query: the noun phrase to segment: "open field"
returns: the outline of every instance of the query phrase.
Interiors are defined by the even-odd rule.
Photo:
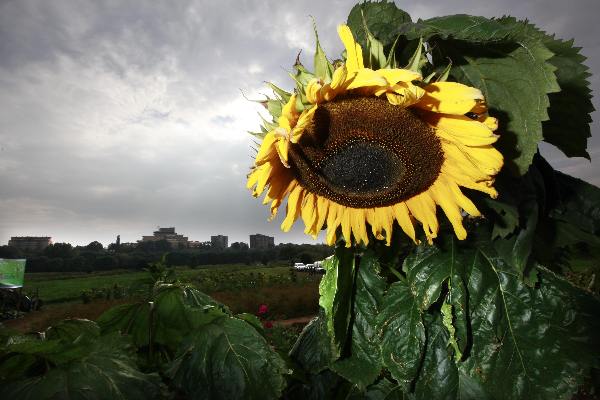
[[[267,266],[227,265],[218,265],[192,269],[183,267],[175,269],[178,280],[191,284],[227,306],[235,313],[256,313],[260,304],[267,304],[269,308],[268,320],[283,320],[314,315],[318,312],[318,287],[321,276],[304,273],[292,273],[289,267],[280,265]],[[116,270],[93,273],[39,273],[26,275],[24,291],[30,293],[38,291],[40,297],[45,304],[41,310],[29,313],[22,318],[2,322],[8,327],[23,332],[40,331],[60,320],[67,318],[78,318],[95,319],[105,311],[115,305],[143,300],[149,287],[140,284],[150,276],[147,271]],[[82,295],[85,291],[88,295],[85,304]],[[116,284],[119,290],[114,290]]]
[[[30,293],[37,291],[44,304],[67,302],[81,299],[82,291],[95,289],[110,288],[116,285],[128,289],[149,275],[144,271],[116,270],[110,271],[87,273],[66,273],[62,272],[52,273],[40,273],[26,274],[24,291]],[[175,272],[180,280],[195,283],[201,290],[212,291],[222,289],[215,281],[228,285],[226,281],[235,281],[242,277],[249,277],[253,273],[258,277],[260,273],[267,283],[275,277],[280,277],[289,274],[289,267],[280,265],[261,267],[234,264],[232,265],[214,265],[195,268],[178,267]]]

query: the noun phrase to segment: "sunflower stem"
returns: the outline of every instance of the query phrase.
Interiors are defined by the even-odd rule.
[[[394,275],[401,281],[405,280],[404,279],[404,278],[400,273],[400,272],[393,267],[391,266],[389,266],[389,268],[393,275]]]

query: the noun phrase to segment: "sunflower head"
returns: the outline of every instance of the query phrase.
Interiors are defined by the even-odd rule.
[[[296,75],[297,89],[294,95],[272,86],[283,102],[280,111],[274,106],[274,122],[266,122],[265,134],[248,177],[247,185],[257,197],[265,193],[264,204],[270,204],[272,219],[287,198],[286,216],[281,226],[287,232],[298,218],[303,220],[306,233],[315,237],[325,226],[327,244],[334,244],[340,231],[347,245],[362,243],[366,245],[374,238],[390,243],[392,231],[396,225],[414,241],[418,242],[415,226],[420,226],[430,244],[438,233],[437,206],[441,208],[451,223],[457,237],[462,240],[468,235],[462,223],[463,215],[480,216],[478,209],[461,191],[461,187],[477,190],[495,197],[494,178],[503,165],[503,158],[495,148],[497,121],[488,115],[483,95],[478,89],[454,82],[424,80],[419,72],[406,68],[396,68],[390,56],[378,63],[382,68],[374,69],[366,67],[361,46],[355,41],[349,28],[343,24],[337,29],[346,51],[346,60],[334,66],[326,59],[318,41],[314,75],[300,66]]]

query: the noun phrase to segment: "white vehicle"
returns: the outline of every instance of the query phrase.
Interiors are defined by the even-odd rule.
[[[306,269],[306,268],[305,264],[301,263],[295,263],[293,267],[295,269],[300,271]]]

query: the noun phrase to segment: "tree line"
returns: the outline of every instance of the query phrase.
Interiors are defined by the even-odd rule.
[[[159,261],[166,253],[165,262],[170,266],[187,266],[192,267],[216,264],[235,264],[240,263],[250,265],[257,264],[266,265],[273,262],[281,262],[290,263],[298,262],[309,263],[326,258],[331,255],[333,251],[331,247],[320,244],[280,244],[270,249],[249,249],[246,243],[234,243],[228,248],[222,249],[213,247],[207,244],[195,249],[183,248],[173,248],[170,243],[165,240],[142,242],[135,245],[119,246],[114,243],[105,248],[101,243],[94,241],[85,246],[73,246],[68,243],[53,243],[41,251],[33,251],[25,252],[13,246],[0,246],[0,258],[27,258],[26,272],[83,272],[104,271],[118,269],[143,269],[150,263]]]

